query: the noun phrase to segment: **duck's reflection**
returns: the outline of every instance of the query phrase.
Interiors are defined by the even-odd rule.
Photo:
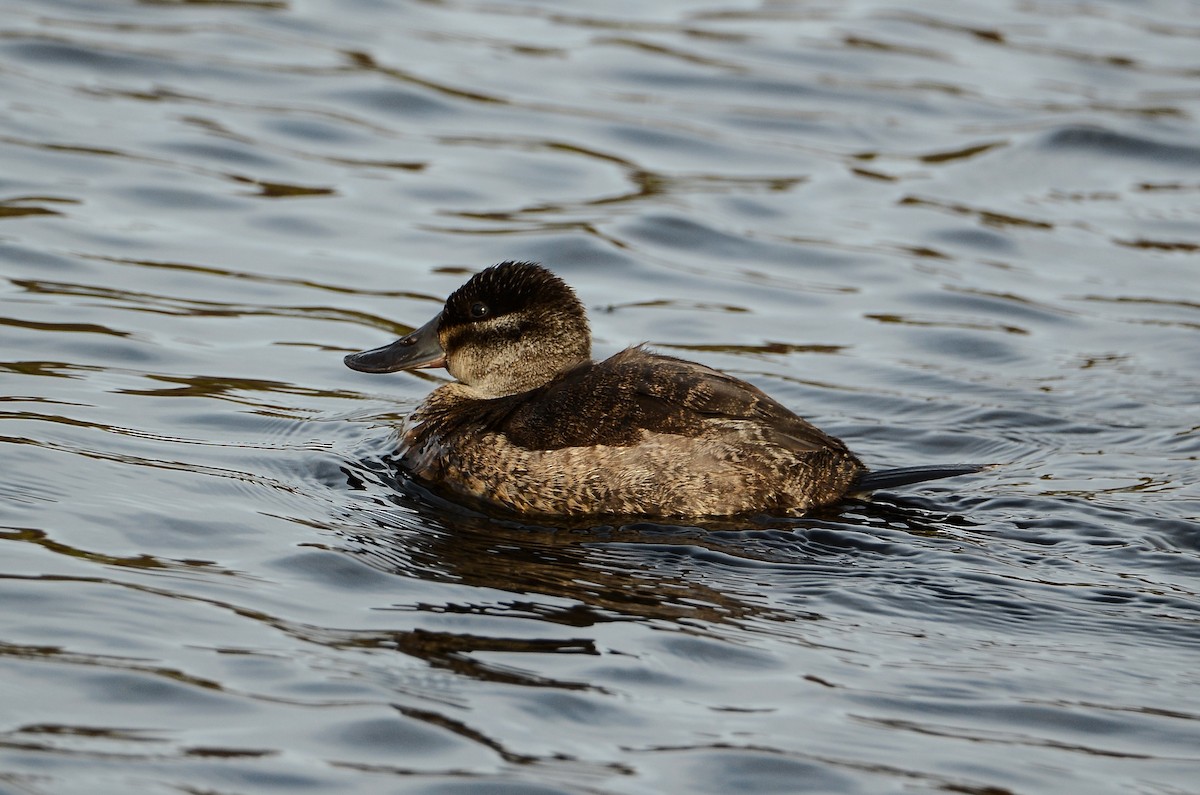
[[[375,568],[407,576],[453,582],[513,595],[502,603],[427,606],[423,609],[465,613],[519,615],[578,628],[611,621],[650,620],[685,622],[689,631],[755,619],[787,622],[820,617],[813,613],[769,606],[762,597],[753,569],[769,577],[823,576],[841,567],[840,555],[889,555],[902,551],[905,535],[943,536],[947,526],[963,522],[915,499],[905,503],[852,501],[804,518],[760,516],[675,525],[632,520],[622,522],[534,524],[476,513],[431,494],[385,461],[346,470],[353,486],[373,481],[368,489],[387,503],[382,509],[358,512],[354,528],[340,528],[341,549]]]
[[[573,698],[605,697],[612,682],[581,667],[530,663],[547,655],[601,656],[605,651],[594,628],[607,622],[630,622],[691,636],[690,641],[702,643],[705,655],[742,655],[747,632],[783,635],[807,644],[805,623],[825,618],[804,608],[804,597],[780,600],[771,596],[772,586],[809,582],[817,589],[851,584],[873,568],[847,566],[848,560],[892,555],[905,548],[896,536],[943,533],[948,518],[925,506],[852,502],[803,519],[759,517],[682,525],[629,521],[597,525],[538,525],[477,514],[440,498],[410,481],[386,457],[346,464],[349,486],[369,498],[333,527],[337,548],[374,568],[403,577],[454,583],[462,601],[397,604],[383,608],[409,614],[455,614],[499,618],[499,624],[473,623],[471,631],[457,631],[398,616],[397,629],[352,631],[304,627],[308,639],[330,647],[396,651],[474,683],[570,691]],[[395,682],[398,712],[486,746],[510,761],[526,762],[532,759],[504,745],[478,716],[470,719],[422,687]],[[518,653],[525,662],[517,664],[497,660],[497,652]]]

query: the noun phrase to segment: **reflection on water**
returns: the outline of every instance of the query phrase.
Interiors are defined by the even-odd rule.
[[[82,791],[777,792],[1191,792],[1199,759],[1200,536],[1195,397],[1200,190],[1195,29],[1177,3],[867,5],[622,3],[586,10],[529,2],[0,2],[0,337],[0,406],[1,790],[32,793]],[[437,500],[392,468],[393,428],[445,374],[368,378],[343,369],[340,354],[407,333],[472,272],[501,259],[540,259],[565,276],[590,308],[599,356],[642,341],[745,377],[843,439],[873,467],[961,460],[997,463],[985,474],[884,493],[798,520],[766,516],[698,525],[541,526],[488,518]]]

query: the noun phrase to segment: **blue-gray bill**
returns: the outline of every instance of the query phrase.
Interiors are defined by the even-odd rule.
[[[443,367],[445,363],[445,354],[438,336],[438,328],[442,316],[440,312],[423,326],[397,341],[381,347],[345,356],[344,363],[350,368],[358,371],[372,373],[387,373],[410,369]]]

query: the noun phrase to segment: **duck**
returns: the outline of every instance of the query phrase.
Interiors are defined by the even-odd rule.
[[[827,434],[750,383],[704,365],[634,346],[601,361],[592,360],[590,323],[583,303],[560,277],[536,262],[505,261],[476,273],[447,298],[441,311],[417,330],[388,345],[344,356],[344,363],[357,372],[382,373],[444,367],[453,380],[436,387],[402,425],[397,461],[416,482],[460,505],[522,517],[638,517],[648,519],[723,517],[744,514],[802,515],[857,493],[979,471],[972,465],[910,467],[871,472],[843,441]]]

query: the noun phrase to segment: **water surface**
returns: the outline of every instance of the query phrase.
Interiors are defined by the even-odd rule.
[[[594,793],[1192,792],[1200,776],[1200,378],[1200,32],[1193,3],[611,3],[272,0],[0,3],[0,328],[4,385],[0,432],[0,791],[7,793],[249,792]],[[885,493],[804,519],[765,517],[696,526],[537,527],[464,514],[396,480],[392,428],[437,382],[437,374],[371,376],[344,369],[343,353],[379,345],[425,321],[471,272],[502,259],[539,259],[564,276],[591,309],[598,356],[641,342],[739,374],[850,444],[873,467],[974,460],[999,465],[985,474]]]

